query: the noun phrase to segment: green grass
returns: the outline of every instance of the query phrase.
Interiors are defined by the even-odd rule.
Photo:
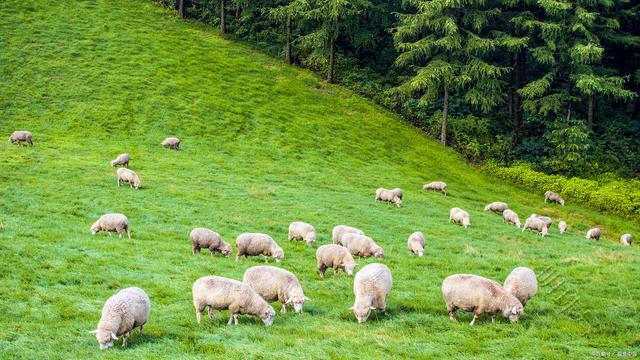
[[[639,225],[572,204],[564,207],[543,204],[542,196],[492,179],[379,107],[339,87],[325,84],[313,75],[219,36],[216,31],[194,22],[185,22],[151,2],[118,0],[70,1],[7,0],[0,2],[0,134],[26,128],[34,133],[34,148],[0,144],[0,358],[200,358],[223,357],[284,358],[478,357],[483,358],[583,358],[595,352],[640,351],[638,313],[640,262],[637,247],[625,248],[616,243],[621,232],[640,234]],[[191,300],[191,285],[198,277],[213,274],[239,279],[247,267],[263,264],[258,257],[239,261],[190,253],[189,230],[200,226],[213,228],[232,244],[241,232],[264,232],[272,235],[286,251],[280,266],[296,273],[310,299],[303,314],[278,315],[270,328],[251,317],[241,317],[239,327],[226,326],[227,314],[197,326]],[[352,278],[343,275],[319,279],[315,269],[314,249],[330,240],[331,228],[339,223],[361,227],[384,247],[394,280],[387,317],[373,315],[366,324],[358,325],[348,308],[353,304]],[[474,273],[502,281],[515,266],[530,266],[539,273],[540,289],[517,325],[483,318],[476,327],[469,327],[470,314],[460,315],[461,323],[450,322],[439,290],[443,278],[454,273]],[[96,327],[104,301],[119,289],[131,286],[144,287],[152,301],[152,314],[144,335],[133,334],[127,349],[114,348],[101,352],[90,331]],[[484,204],[496,200],[506,201],[523,218],[535,211],[568,221],[571,233],[561,236],[555,230],[545,239],[503,224],[497,215],[482,212]],[[99,215],[119,211],[130,218],[133,240],[90,234],[89,227]],[[143,189],[116,188],[115,171],[108,162],[126,150],[132,156],[130,167],[141,176]],[[320,237],[313,247],[285,241],[288,224],[296,219],[314,224]],[[379,186],[405,189],[405,208],[374,204],[373,193]],[[415,230],[426,232],[427,244],[424,258],[408,256],[406,238]],[[448,210],[455,205],[470,211],[472,226],[468,229],[448,224]],[[421,185],[434,179],[449,182],[450,197],[420,190]],[[172,134],[183,139],[183,151],[160,149],[159,142]],[[596,223],[604,228],[602,242],[584,240],[584,231]],[[363,258],[361,265],[377,261]]]

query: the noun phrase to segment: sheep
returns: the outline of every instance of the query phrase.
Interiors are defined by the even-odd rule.
[[[95,335],[101,350],[111,347],[118,336],[122,336],[122,347],[125,347],[128,338],[136,327],[139,327],[139,333],[142,334],[144,325],[148,322],[151,307],[149,298],[145,291],[137,287],[130,287],[119,291],[108,299],[103,306],[101,318],[97,326],[97,329],[92,331]]]
[[[504,289],[513,295],[521,302],[524,308],[529,300],[536,294],[538,286],[537,285],[537,280],[535,272],[531,269],[526,267],[517,267],[509,274],[504,283]]]
[[[395,188],[390,191],[392,192],[401,200],[403,200],[403,193],[402,189],[398,188]]]
[[[409,236],[407,244],[408,244],[408,248],[411,253],[415,253],[417,256],[422,257],[424,253],[425,236],[422,232],[416,231]]]
[[[631,246],[632,242],[632,235],[630,234],[623,234],[620,239],[620,243],[627,246]]]
[[[486,206],[485,205],[484,211],[500,212],[501,213],[508,209],[508,204],[504,202],[500,202],[496,201],[491,203]]]
[[[334,277],[341,267],[349,276],[352,276],[354,268],[359,265],[355,263],[355,262],[349,250],[342,246],[334,244],[327,244],[319,247],[316,252],[317,267],[320,277],[323,278],[325,273],[328,268],[333,268]]]
[[[128,153],[124,153],[119,155],[115,159],[110,162],[111,166],[114,167],[119,165],[121,166],[128,167],[129,161],[129,157]]]
[[[386,311],[386,300],[391,290],[393,281],[391,272],[387,266],[379,263],[373,263],[365,266],[357,273],[354,279],[354,286],[353,286],[355,297],[354,305],[350,308],[354,313],[358,323],[366,322],[372,310],[377,309],[384,315]]]
[[[122,235],[122,232],[126,232],[129,239],[131,239],[130,232],[130,228],[128,218],[124,215],[116,213],[112,213],[110,214],[106,214],[100,217],[96,222],[92,224],[91,229],[92,236],[101,231],[107,231],[110,236],[113,231],[117,232],[120,239]]]
[[[271,256],[278,262],[280,262],[284,256],[284,252],[280,246],[268,235],[259,233],[243,233],[238,236],[236,240],[237,253],[236,257],[236,261],[242,256],[256,256],[262,254],[266,264],[268,261],[268,257]]]
[[[192,253],[194,254],[199,253],[202,248],[208,248],[212,256],[214,256],[215,252],[220,252],[225,258],[230,256],[232,253],[232,248],[230,244],[225,241],[218,233],[206,228],[194,228],[190,233],[189,237],[192,243]]]
[[[552,223],[552,219],[550,217],[538,215],[539,214],[531,214],[529,218],[527,220],[531,218],[536,218],[544,222],[547,227],[547,228],[551,228]]]
[[[343,236],[341,240],[341,245],[346,248],[354,255],[361,257],[366,257],[373,256],[377,258],[384,258],[384,252],[382,248],[373,241],[370,237],[364,235],[349,233]]]
[[[523,232],[528,229],[537,230],[542,237],[548,235],[548,231],[549,229],[545,222],[541,219],[534,216],[528,218],[525,222],[522,232]]]
[[[506,222],[514,224],[518,229],[521,227],[521,223],[517,214],[513,211],[509,209],[506,209],[503,213],[503,222]]]
[[[333,228],[332,233],[332,243],[340,245],[341,243],[341,237],[348,233],[354,233],[362,235],[364,235],[364,232],[362,230],[352,227],[344,225],[338,225]]]
[[[558,229],[560,233],[560,234],[564,234],[566,231],[568,227],[567,223],[564,221],[559,221],[558,224]]]
[[[470,226],[469,214],[465,211],[459,208],[451,208],[450,213],[449,222],[454,222],[452,223],[460,224],[466,228]]]
[[[597,227],[589,230],[588,231],[586,234],[586,239],[588,240],[590,239],[599,240],[601,235],[601,229]]]
[[[402,198],[398,196],[396,192],[383,188],[378,188],[376,191],[375,197],[375,201],[378,202],[382,201],[394,204],[398,207],[402,207]]]
[[[301,240],[305,241],[309,246],[316,241],[316,233],[315,229],[312,225],[302,222],[293,222],[289,225],[288,238],[289,241],[294,240]]]
[[[423,185],[423,190],[430,190],[443,192],[446,197],[447,193],[447,184],[443,182],[439,181],[435,181],[428,184]]]
[[[170,149],[180,150],[180,140],[176,137],[167,137],[161,144],[162,146],[166,148],[172,148]]]
[[[550,202],[554,202],[558,203],[562,206],[566,205],[564,199],[561,198],[559,194],[551,191],[547,191],[544,195],[544,202],[546,203],[548,199]]]
[[[252,315],[261,319],[266,326],[270,326],[273,322],[275,314],[273,307],[266,302],[259,294],[248,285],[236,280],[226,278],[217,276],[205,276],[195,281],[192,287],[193,302],[196,314],[196,319],[199,325],[201,321],[201,313],[206,307],[208,310],[208,315],[211,319],[215,320],[214,310],[229,310],[231,314],[228,325],[234,324],[238,325],[237,315]]]
[[[268,302],[280,301],[281,305],[281,314],[286,313],[286,306],[292,307],[296,313],[300,313],[305,302],[310,300],[304,293],[300,283],[295,275],[286,270],[271,266],[255,266],[246,270],[243,277],[243,283],[247,284],[265,300]]]
[[[468,274],[457,274],[447,277],[442,284],[442,292],[448,313],[452,321],[457,321],[456,314],[456,310],[461,309],[461,310],[474,313],[473,320],[469,323],[472,327],[478,318],[484,313],[491,314],[492,322],[495,322],[495,314],[500,313],[507,318],[513,323],[518,321],[519,317],[523,314],[524,308],[522,304],[516,297],[506,290],[498,283],[494,281],[480,276]]]
[[[28,131],[14,131],[10,136],[8,139],[8,143],[12,144],[15,143],[19,145],[24,142],[28,143],[31,146],[33,146],[32,135],[32,133]]]
[[[133,171],[127,168],[119,168],[117,171],[117,182],[118,188],[121,184],[129,183],[131,188],[139,189],[141,185],[140,179],[137,174]]]

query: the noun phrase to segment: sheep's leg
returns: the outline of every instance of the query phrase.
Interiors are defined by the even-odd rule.
[[[495,324],[495,315],[492,315],[491,318],[493,324]]]
[[[197,323],[200,324],[201,320],[201,313],[204,309],[205,306],[203,306],[199,304],[194,303],[194,306],[196,314]]]
[[[194,244],[192,247],[192,254],[195,255],[198,250],[196,246]]]
[[[323,278],[325,273],[327,269],[327,266],[323,264],[322,264],[318,267],[318,271],[321,278]]]
[[[142,335],[143,333],[143,329],[144,325],[141,325],[140,328],[139,334]]]
[[[474,325],[476,320],[479,318],[478,314],[475,314],[474,312],[474,316],[471,322],[470,321],[470,326],[473,326]]]
[[[236,313],[234,316],[234,324],[237,325],[238,325],[238,317],[237,319],[238,315]]]
[[[127,340],[130,334],[130,332],[128,332],[123,335],[122,349],[123,348],[126,346]]]
[[[286,304],[283,303],[281,309],[281,313],[284,314],[287,312],[286,308]]]
[[[216,318],[214,313],[214,309],[210,306],[208,306],[208,315],[210,319],[215,320]]]
[[[340,268],[339,266],[334,266],[333,269],[333,275],[335,276],[338,272]]]
[[[457,308],[455,306],[451,306],[447,305],[447,309],[449,316],[450,314],[450,319],[455,322],[457,322],[456,313]]]
[[[268,256],[267,255],[263,255],[264,257],[265,263],[268,263]]]

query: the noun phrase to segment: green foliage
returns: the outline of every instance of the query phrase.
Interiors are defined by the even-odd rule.
[[[562,119],[556,121],[552,129],[545,134],[545,138],[550,142],[550,155],[543,165],[548,167],[553,173],[568,174],[590,173],[591,162],[590,161],[589,152],[591,145],[589,138],[589,132],[583,121],[577,120],[571,120],[568,124]]]

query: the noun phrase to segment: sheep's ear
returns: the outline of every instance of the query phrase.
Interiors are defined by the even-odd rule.
[[[517,314],[517,308],[515,305],[512,309],[512,313],[513,315]]]
[[[348,309],[350,310],[354,310],[354,306],[353,306]]]
[[[305,296],[304,299],[306,301],[311,301],[311,299]]]
[[[118,339],[115,333],[113,332],[111,333],[113,340],[117,340]]]
[[[95,330],[89,331],[89,333],[94,334],[95,334],[99,331],[96,329]]]

